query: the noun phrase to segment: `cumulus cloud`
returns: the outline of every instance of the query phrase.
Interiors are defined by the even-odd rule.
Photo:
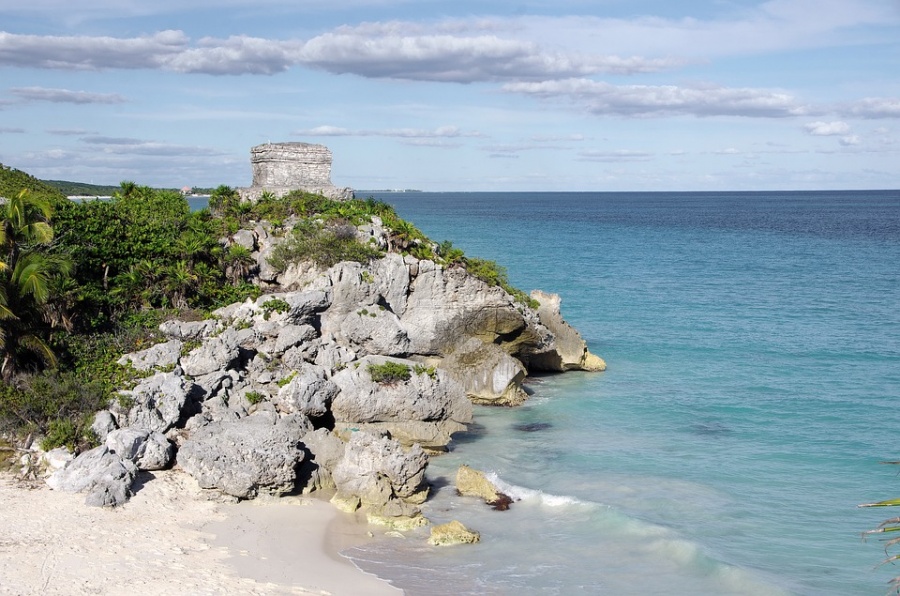
[[[453,82],[556,79],[602,73],[628,74],[654,72],[674,67],[681,62],[669,58],[652,59],[569,52],[549,51],[534,42],[485,34],[469,35],[418,32],[407,23],[366,24],[357,28],[344,27],[309,40],[301,50],[298,61],[308,66],[339,74],[350,73],[368,77]]]
[[[10,88],[10,93],[26,101],[43,101],[55,103],[94,104],[115,104],[127,102],[126,98],[118,94],[106,93],[94,93],[90,92],[38,87]]]
[[[817,121],[805,125],[805,128],[809,134],[816,136],[830,136],[847,135],[850,131],[850,126],[846,122],[840,121],[827,122]]]
[[[537,80],[584,76],[601,73],[628,74],[653,72],[678,66],[680,62],[670,58],[651,59],[548,50],[533,42],[494,35],[459,35],[420,31],[408,23],[384,23],[341,28],[307,40],[275,40],[241,35],[224,38],[203,37],[194,44],[182,31],[169,30],[134,38],[24,35],[0,32],[0,64],[9,66],[77,70],[130,69],[159,69],[185,73],[201,73],[217,75],[276,74],[297,65],[338,74],[354,74],[365,77],[465,83],[482,81]]]
[[[841,145],[846,146],[853,146],[861,144],[861,138],[857,135],[848,135],[840,138],[839,141]]]
[[[116,38],[105,36],[58,36],[26,35],[0,32],[0,64],[8,66],[74,70],[96,70],[116,68],[126,69],[163,67],[166,62],[187,49],[189,40],[183,32],[168,30],[134,38]]]
[[[643,116],[659,116],[682,115],[705,116],[781,117],[805,115],[811,110],[788,93],[755,88],[731,88],[711,85],[694,87],[633,85],[620,86],[588,79],[568,79],[556,81],[506,83],[502,88],[507,92],[547,99],[566,99],[596,115]]]

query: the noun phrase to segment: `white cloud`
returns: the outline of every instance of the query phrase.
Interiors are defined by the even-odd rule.
[[[670,58],[652,59],[548,50],[534,42],[491,35],[466,36],[429,33],[409,34],[414,25],[405,23],[386,23],[341,28],[307,40],[275,40],[241,35],[222,39],[205,37],[194,43],[181,31],[169,30],[134,38],[23,35],[0,32],[0,64],[8,66],[74,70],[134,69],[159,69],[185,73],[202,73],[218,75],[275,74],[297,65],[338,74],[350,73],[365,77],[466,83],[479,81],[538,80],[583,76],[601,73],[628,74],[654,72],[678,66],[680,62]]]
[[[688,115],[701,116],[786,117],[807,114],[811,109],[800,103],[791,95],[784,92],[750,88],[732,88],[709,85],[692,87],[632,85],[619,86],[587,79],[570,79],[557,81],[508,83],[502,87],[507,92],[532,96],[544,99],[564,98],[596,115],[647,116]]]
[[[463,131],[455,126],[442,126],[432,129],[401,128],[397,129],[358,129],[354,130],[338,127],[324,125],[309,129],[299,130],[292,133],[293,136],[342,136],[365,137],[386,137],[412,139],[432,139],[466,137],[481,137],[482,133]]]
[[[857,135],[848,135],[840,138],[839,141],[841,145],[846,146],[853,146],[861,144],[861,138]]]
[[[97,93],[38,87],[10,88],[10,93],[26,101],[43,101],[55,103],[94,104],[114,104],[127,102],[126,98],[118,94],[106,93]]]
[[[588,161],[609,163],[624,162],[640,162],[649,161],[653,158],[653,154],[644,151],[626,150],[604,151],[596,150],[580,151],[577,158],[581,161]]]
[[[840,121],[827,122],[817,121],[804,125],[804,127],[810,135],[819,136],[828,136],[847,135],[850,131],[850,126],[846,122]]]
[[[148,36],[132,38],[115,38],[111,37],[22,35],[0,31],[0,64],[21,67],[75,70],[97,70],[115,68],[133,69],[138,68],[160,68],[169,59],[187,49],[188,38],[182,31],[165,30]]]
[[[844,106],[843,111],[850,115],[868,119],[891,118],[900,118],[900,98],[865,98],[848,105]]]

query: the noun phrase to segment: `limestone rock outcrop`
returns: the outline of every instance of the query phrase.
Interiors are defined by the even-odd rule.
[[[534,292],[539,308],[520,303],[503,289],[473,276],[461,264],[445,267],[433,261],[393,252],[367,263],[343,262],[329,268],[298,264],[282,272],[266,271],[263,261],[280,239],[271,226],[262,221],[222,241],[246,247],[259,262],[257,282],[266,294],[216,310],[207,321],[168,321],[159,326],[167,341],[124,357],[120,362],[149,374],[96,415],[92,428],[103,445],[80,455],[51,477],[53,487],[88,492],[88,502],[109,506],[125,502],[137,472],[179,465],[203,487],[241,499],[296,491],[335,490],[334,504],[349,511],[362,507],[370,521],[404,529],[427,523],[418,508],[429,495],[425,475],[429,454],[446,450],[453,434],[465,430],[473,415],[473,404],[516,405],[527,399],[522,385],[528,370],[603,370],[603,361],[590,354],[582,337],[561,318],[557,295]],[[294,151],[317,156],[302,175],[308,183],[327,181],[331,155],[299,145],[286,152],[264,146],[257,183],[284,183],[278,160]],[[503,510],[512,501],[481,473],[463,466],[457,474],[457,488]],[[378,217],[357,227],[357,237],[386,248],[394,241]],[[477,540],[477,535],[454,527],[437,529],[435,543]]]
[[[539,369],[555,371],[575,370],[602,371],[606,369],[606,364],[602,359],[590,353],[580,333],[563,320],[560,311],[561,297],[557,294],[546,293],[539,290],[535,290],[530,293],[532,298],[538,301],[540,305],[537,312],[541,324],[547,327],[554,335],[556,348],[554,351],[530,354],[527,359],[529,365]]]
[[[438,369],[423,367],[411,361],[380,356],[367,356],[334,375],[333,382],[340,390],[332,405],[332,412],[338,429],[350,427],[386,431],[406,445],[416,443],[435,451],[448,443],[452,433],[463,430],[472,418],[472,407],[459,385]],[[408,379],[383,382],[373,380],[372,369],[389,363],[406,370]]]
[[[323,145],[296,142],[285,142],[281,143],[268,143],[251,148],[252,187],[239,190],[243,200],[256,201],[263,192],[270,192],[278,198],[294,190],[301,190],[338,200],[353,198],[353,189],[335,187],[331,181],[332,152]]]

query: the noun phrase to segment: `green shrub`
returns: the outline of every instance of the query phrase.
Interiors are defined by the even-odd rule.
[[[290,308],[290,304],[284,300],[279,298],[275,298],[267,300],[260,306],[264,313],[264,320],[268,320],[273,312],[278,313],[287,312]]]
[[[367,369],[373,382],[384,384],[391,384],[406,381],[411,378],[411,372],[409,366],[399,363],[389,361],[382,364],[368,364]]]
[[[435,367],[431,367],[417,364],[413,368],[413,372],[418,375],[423,374],[427,374],[432,380],[436,379],[437,371]]]
[[[283,378],[275,382],[279,387],[283,387],[290,383],[292,379],[297,375],[296,371],[292,371],[290,374]]]
[[[266,399],[266,397],[264,394],[257,391],[250,391],[245,394],[245,397],[251,405],[255,405],[260,403]]]
[[[269,260],[270,265],[283,272],[289,264],[301,262],[312,262],[323,268],[330,267],[342,261],[352,261],[365,263],[384,254],[372,245],[360,243],[356,238],[356,228],[345,223],[334,221],[328,224],[306,221],[297,225],[290,236],[275,247]]]

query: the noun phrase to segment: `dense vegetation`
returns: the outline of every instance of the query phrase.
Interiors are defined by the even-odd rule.
[[[505,271],[492,261],[468,258],[449,242],[435,244],[413,225],[401,219],[389,205],[370,199],[338,202],[299,191],[278,199],[265,193],[256,203],[242,202],[235,190],[224,185],[212,190],[208,209],[192,212],[181,193],[123,182],[108,200],[70,202],[56,189],[19,171],[0,166],[0,276],[0,431],[43,435],[45,448],[63,444],[75,449],[91,444],[90,422],[93,412],[106,406],[117,390],[137,381],[138,372],[115,363],[122,354],[149,346],[157,340],[158,324],[167,317],[202,318],[216,308],[260,294],[260,287],[250,282],[256,263],[249,250],[235,243],[227,247],[220,239],[265,220],[271,234],[285,236],[268,263],[279,270],[297,262],[313,262],[323,269],[343,260],[368,261],[391,251],[434,260],[448,267],[463,267],[492,285],[501,285],[525,303],[529,297],[509,286]],[[374,219],[388,232],[387,248],[356,240],[357,226],[372,224]],[[265,304],[275,313],[280,306],[275,298]]]

